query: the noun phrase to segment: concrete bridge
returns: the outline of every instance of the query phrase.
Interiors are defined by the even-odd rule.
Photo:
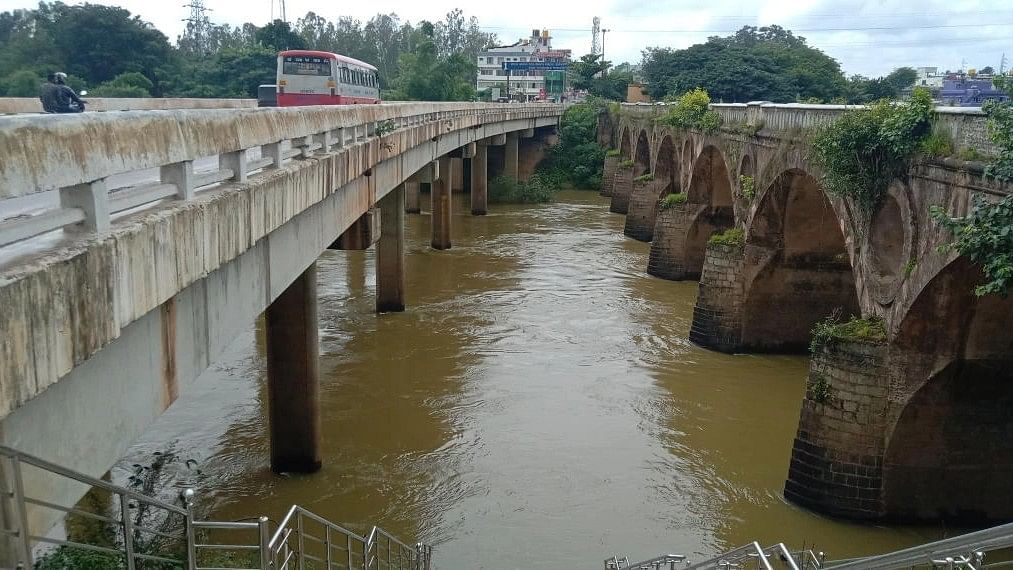
[[[702,346],[726,352],[803,352],[809,347],[812,325],[833,313],[883,319],[888,338],[882,343],[836,342],[815,353],[785,487],[786,498],[818,511],[851,518],[915,520],[952,519],[978,524],[988,520],[1013,518],[1013,350],[1013,300],[972,294],[982,273],[966,259],[939,250],[951,237],[931,219],[930,208],[937,205],[954,217],[969,213],[974,197],[999,200],[1013,190],[982,177],[982,165],[951,159],[917,161],[903,179],[892,180],[884,203],[873,212],[823,191],[820,172],[807,158],[804,132],[841,114],[845,107],[754,104],[712,106],[724,119],[720,133],[680,132],[655,121],[666,109],[662,106],[623,106],[619,114],[600,117],[599,141],[620,152],[606,159],[603,194],[611,196],[611,211],[626,214],[626,234],[652,243],[647,272],[665,279],[700,279],[690,338]],[[937,127],[949,132],[958,147],[990,151],[983,117],[977,110],[939,109]],[[708,245],[713,233],[735,227],[744,231],[744,245]],[[684,195],[662,208],[660,200],[672,192]]]
[[[312,471],[320,467],[315,259],[327,248],[355,249],[377,243],[377,310],[404,310],[404,217],[406,208],[418,210],[419,185],[431,185],[433,248],[451,247],[451,193],[462,169],[468,169],[473,213],[485,214],[489,169],[517,178],[525,163],[526,139],[553,133],[563,110],[559,105],[406,103],[358,107],[136,111],[60,116],[19,116],[0,118],[0,381],[0,438],[3,444],[100,477],[155,418],[179,397],[257,316],[266,312],[272,467],[279,471]],[[23,481],[33,496],[50,497],[57,504],[71,504],[84,490],[40,478]],[[33,528],[43,531],[53,518],[32,511]]]

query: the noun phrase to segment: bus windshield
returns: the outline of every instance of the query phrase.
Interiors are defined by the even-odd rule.
[[[283,61],[282,72],[286,75],[294,75],[327,76],[331,76],[331,64],[329,59],[319,57],[303,56],[286,56]]]

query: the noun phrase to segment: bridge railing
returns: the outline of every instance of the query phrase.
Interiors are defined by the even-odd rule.
[[[751,125],[772,133],[787,133],[808,130],[834,121],[847,111],[860,109],[864,106],[853,105],[780,104],[764,102],[711,104],[711,108],[721,116],[725,126]],[[956,150],[973,149],[989,156],[998,152],[988,135],[985,116],[980,108],[964,107],[936,107],[936,123],[938,128],[947,133],[954,143]],[[668,112],[668,104],[664,103],[649,104],[622,104],[623,111],[645,118],[659,117]]]
[[[190,200],[199,189],[229,181],[243,183],[254,170],[280,167],[286,160],[350,146],[372,136],[473,115],[477,122],[541,116],[550,107],[543,104],[500,105],[467,103],[400,103],[369,106],[151,111],[92,113],[69,116],[16,116],[0,118],[0,247],[58,229],[74,226],[97,232],[108,228],[115,214],[171,198]],[[129,181],[130,173],[151,170],[146,181]],[[51,195],[31,199],[46,192]]]

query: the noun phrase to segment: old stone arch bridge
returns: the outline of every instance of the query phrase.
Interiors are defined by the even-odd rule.
[[[818,511],[847,518],[910,520],[948,519],[975,523],[1013,517],[1013,336],[1013,300],[995,296],[977,297],[972,292],[982,273],[966,259],[938,249],[951,238],[929,215],[934,205],[957,217],[969,213],[975,198],[997,200],[1013,190],[982,177],[981,165],[950,159],[917,161],[903,179],[892,180],[884,203],[871,213],[822,189],[820,172],[807,158],[801,133],[844,112],[842,107],[753,104],[713,106],[724,118],[718,133],[679,132],[656,121],[664,106],[626,106],[599,119],[599,142],[620,152],[606,158],[603,194],[611,197],[611,211],[626,214],[626,235],[652,243],[647,272],[665,279],[701,281],[689,338],[702,346],[726,352],[805,352],[814,324],[832,314],[883,318],[888,338],[882,343],[838,342],[818,350],[813,359],[784,491],[788,499]],[[940,109],[937,122],[962,148],[991,149],[979,111]],[[744,246],[707,244],[712,234],[732,227],[744,230]],[[682,192],[685,201],[672,200],[662,208],[662,198]]]

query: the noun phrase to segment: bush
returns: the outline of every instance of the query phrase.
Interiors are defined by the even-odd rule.
[[[744,230],[740,228],[731,228],[713,235],[708,239],[708,244],[735,247],[741,247],[745,244],[744,235]]]
[[[662,200],[661,205],[661,209],[669,209],[677,205],[685,203],[688,199],[686,193],[678,193],[674,194],[669,194]]]
[[[0,82],[0,93],[9,97],[38,97],[44,79],[32,72],[27,70],[21,70],[13,73],[9,75]]]
[[[603,108],[601,102],[593,100],[569,107],[561,118],[559,132],[560,136],[558,144],[553,147],[545,160],[539,165],[538,171],[553,172],[552,179],[558,181],[558,187],[568,183],[576,188],[586,189],[599,188],[604,160],[607,153],[596,141],[598,117]],[[617,150],[613,156],[618,155]]]
[[[982,107],[987,117],[987,125],[990,137],[998,149],[998,153],[995,159],[986,167],[985,175],[1007,182],[1013,181],[1013,101],[1000,102],[992,100],[988,102]],[[993,80],[997,88],[1013,95],[1013,77],[998,77]]]
[[[489,182],[488,189],[489,193],[488,197],[490,202],[495,203],[543,203],[551,201],[556,189],[550,178],[540,173],[535,173],[527,182],[518,181],[506,176],[496,177]]]
[[[1008,196],[998,203],[990,203],[976,196],[972,211],[967,217],[951,219],[940,207],[932,207],[932,217],[954,236],[954,241],[942,247],[943,251],[956,251],[981,267],[986,281],[975,288],[975,295],[980,296],[995,294],[1006,297],[1013,282],[1013,196]]]
[[[609,149],[606,153],[606,157],[616,157],[620,156],[620,150],[618,149]]]
[[[743,196],[752,201],[755,197],[756,193],[755,188],[755,181],[754,177],[745,175],[740,175],[739,180]]]
[[[634,182],[644,183],[649,182],[654,180],[654,174],[650,173],[647,173],[634,178]]]
[[[880,317],[873,317],[864,319],[853,316],[846,322],[841,321],[839,313],[835,313],[814,325],[811,335],[810,353],[815,354],[824,347],[840,341],[870,344],[883,344],[886,340],[886,330],[884,322]]]
[[[96,87],[89,95],[98,97],[131,98],[142,98],[151,97],[151,90],[154,86],[150,79],[138,72],[128,72],[117,76],[113,79]]]
[[[716,131],[721,125],[721,115],[709,109],[710,97],[706,91],[698,88],[685,93],[678,98],[665,117],[660,120],[676,128],[685,130],[694,129],[709,133]]]
[[[621,168],[632,168],[635,164],[633,160],[631,159],[628,159],[621,161],[618,163],[618,167]]]
[[[933,132],[921,142],[919,151],[924,154],[935,157],[944,157],[953,155],[953,144],[950,136],[943,132]]]
[[[812,158],[824,172],[824,185],[831,194],[851,199],[868,212],[878,207],[892,179],[905,175],[910,159],[930,133],[933,114],[931,93],[926,89],[916,88],[908,103],[895,104],[883,101],[866,108],[847,112],[842,117],[818,130],[812,141]]]
[[[957,154],[958,158],[965,161],[973,161],[978,162],[986,160],[988,157],[977,149],[971,148],[963,148]]]

